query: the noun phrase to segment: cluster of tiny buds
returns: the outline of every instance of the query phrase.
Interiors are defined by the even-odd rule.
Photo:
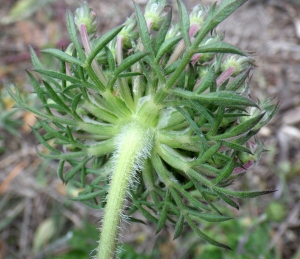
[[[96,33],[97,27],[97,15],[88,5],[86,1],[84,1],[79,8],[76,9],[75,14],[74,21],[78,28],[79,31],[81,26],[81,25],[85,25],[87,30],[88,35],[92,35]]]

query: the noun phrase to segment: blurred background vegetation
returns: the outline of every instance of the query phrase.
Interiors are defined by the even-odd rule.
[[[252,1],[246,4],[221,26],[218,31],[226,30],[226,40],[246,50],[256,52],[255,57],[257,66],[252,79],[252,97],[260,99],[264,96],[273,96],[281,102],[281,108],[275,119],[266,127],[261,130],[259,138],[264,139],[268,152],[264,153],[258,165],[237,182],[233,188],[254,189],[278,189],[273,195],[267,195],[257,199],[238,201],[241,205],[240,211],[235,211],[225,206],[224,211],[236,219],[220,224],[201,222],[201,227],[211,236],[231,247],[233,251],[227,251],[205,244],[193,233],[186,228],[179,239],[172,241],[173,227],[165,228],[159,235],[155,235],[155,227],[150,223],[146,225],[136,223],[126,224],[122,236],[124,246],[119,258],[134,259],[143,258],[190,259],[300,259],[300,128],[300,4],[298,0],[274,0]],[[41,149],[30,129],[36,119],[32,114],[13,108],[14,104],[3,88],[2,81],[13,82],[19,87],[26,101],[38,106],[24,69],[31,69],[28,45],[32,46],[36,51],[48,47],[66,48],[69,43],[64,20],[66,10],[70,9],[74,11],[78,3],[74,0],[1,0],[0,11],[0,201],[0,259],[72,259],[88,258],[91,250],[96,247],[101,212],[91,209],[80,203],[71,200],[80,190],[71,185],[63,186],[56,175],[57,161],[50,161],[38,157],[35,152],[36,147]],[[89,2],[99,16],[99,34],[104,32],[121,23],[133,12],[132,2],[128,0],[120,1],[90,0]],[[45,66],[55,68],[57,64],[47,56],[39,56]],[[186,5],[190,8],[197,4],[197,0],[185,0]],[[203,4],[212,4],[213,0],[203,0]],[[136,2],[143,6],[148,1],[140,0]],[[144,221],[140,214],[134,216]]]

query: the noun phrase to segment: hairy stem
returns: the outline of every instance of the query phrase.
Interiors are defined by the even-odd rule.
[[[104,216],[97,257],[99,259],[111,259],[115,257],[115,255],[118,243],[118,233],[120,224],[122,217],[122,213],[128,189],[128,187],[134,183],[135,171],[140,170],[144,167],[145,161],[151,151],[153,135],[150,130],[148,130],[134,122],[124,126],[121,132],[116,139],[116,146],[115,161],[113,174],[111,180],[109,192],[107,198],[107,203]]]

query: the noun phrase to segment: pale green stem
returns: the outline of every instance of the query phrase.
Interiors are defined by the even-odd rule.
[[[119,227],[121,222],[123,209],[129,186],[134,182],[135,171],[143,168],[146,159],[151,151],[152,145],[152,133],[148,130],[134,122],[133,122],[123,128],[116,139],[116,153],[114,159],[115,161],[113,174],[111,180],[103,222],[98,250],[97,259],[110,259],[115,258],[116,251],[118,243]]]

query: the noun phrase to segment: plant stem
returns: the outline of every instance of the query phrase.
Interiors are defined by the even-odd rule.
[[[116,144],[117,148],[114,157],[114,169],[107,198],[107,203],[104,216],[97,257],[99,259],[111,259],[115,257],[115,255],[118,243],[118,233],[119,227],[122,217],[122,213],[128,189],[133,182],[134,184],[135,171],[142,169],[146,159],[151,151],[153,135],[150,130],[148,130],[134,122],[133,122],[123,127],[120,134],[116,137]]]

